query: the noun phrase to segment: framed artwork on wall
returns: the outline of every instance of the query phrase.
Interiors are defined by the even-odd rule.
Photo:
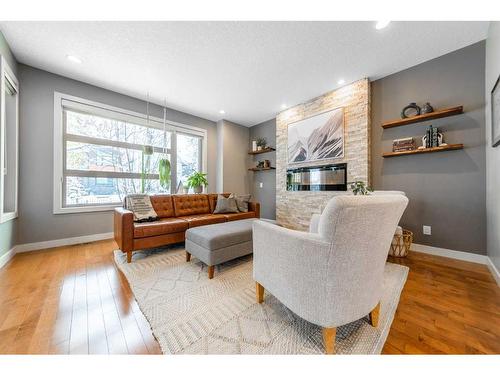
[[[500,75],[495,84],[491,93],[491,106],[492,114],[491,112],[492,120],[492,147],[497,147],[500,143],[500,83],[499,85],[500,79]]]
[[[344,158],[344,108],[336,108],[290,124],[288,125],[287,140],[288,164],[304,163],[331,159]]]

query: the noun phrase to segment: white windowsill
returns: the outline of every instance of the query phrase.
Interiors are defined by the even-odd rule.
[[[94,212],[113,211],[115,207],[120,207],[123,205],[121,204],[114,204],[112,205],[87,206],[77,207],[60,207],[54,208],[53,213],[56,214],[66,214],[77,213]]]
[[[18,213],[16,212],[7,212],[9,213],[4,213],[0,214],[0,223],[4,223],[15,219],[18,217]]]

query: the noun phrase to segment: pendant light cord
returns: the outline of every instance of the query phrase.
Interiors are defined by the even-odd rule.
[[[166,114],[167,116],[166,97],[164,102],[163,121],[163,130],[164,134],[163,151],[165,155],[166,157],[167,155],[167,145],[166,126]]]

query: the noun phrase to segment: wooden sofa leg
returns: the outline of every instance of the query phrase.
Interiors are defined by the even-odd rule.
[[[191,254],[190,253],[186,251],[186,262],[190,262],[191,258]]]
[[[380,301],[375,307],[369,314],[370,321],[372,326],[375,327],[377,327],[379,322],[380,308]]]
[[[213,279],[214,275],[214,267],[216,266],[212,265],[210,266],[208,266],[208,277],[209,279]]]
[[[127,254],[127,263],[131,263],[132,259],[132,251],[128,251]]]
[[[262,303],[264,298],[264,287],[260,284],[257,281],[256,283],[256,299],[258,304]]]
[[[323,340],[326,354],[335,354],[335,345],[336,331],[336,327],[332,327],[328,328],[322,328]]]

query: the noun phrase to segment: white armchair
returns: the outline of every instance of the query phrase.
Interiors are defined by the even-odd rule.
[[[369,314],[373,326],[377,325],[380,299],[382,290],[384,268],[390,244],[397,225],[408,203],[408,199],[404,195],[383,195],[355,196],[338,196],[331,199],[325,208],[318,222],[317,233],[303,232],[288,229],[262,221],[255,221],[253,225],[253,274],[256,285],[257,302],[263,303],[264,288],[300,317],[322,327],[326,353],[335,353],[335,328],[360,319]]]

